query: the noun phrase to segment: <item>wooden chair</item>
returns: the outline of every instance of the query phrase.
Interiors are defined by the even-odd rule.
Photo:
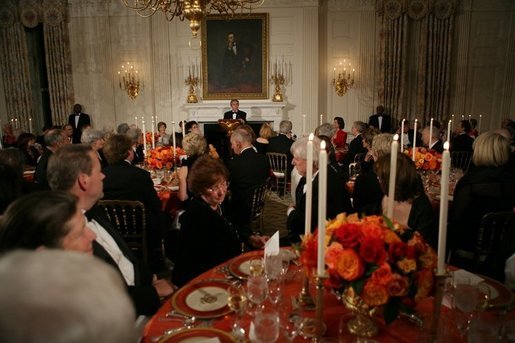
[[[267,156],[275,178],[276,184],[276,190],[280,196],[280,190],[282,187],[282,195],[285,196],[287,191],[288,177],[288,160],[286,154],[278,153],[274,153],[268,152]]]
[[[140,201],[124,200],[99,200],[99,206],[103,207],[108,218],[124,239],[132,250],[141,254],[144,262],[148,265],[148,248],[146,222],[146,214],[144,206]]]
[[[451,165],[452,167],[461,169],[465,172],[468,171],[470,164],[472,156],[472,152],[470,151],[451,151]]]
[[[252,229],[257,222],[259,225],[259,232],[261,233],[263,229],[263,212],[267,195],[271,181],[270,177],[262,184],[255,189],[252,199],[251,206],[250,225]]]

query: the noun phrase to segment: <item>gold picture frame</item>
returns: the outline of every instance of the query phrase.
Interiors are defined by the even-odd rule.
[[[219,15],[210,15],[203,19],[202,26],[202,76],[203,96],[204,100],[239,99],[268,99],[268,13],[253,13],[229,19]]]

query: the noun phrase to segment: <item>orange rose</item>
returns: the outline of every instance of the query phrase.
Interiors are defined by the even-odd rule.
[[[403,277],[396,273],[392,275],[391,279],[387,285],[387,289],[390,296],[398,297],[402,297],[407,295],[409,287],[408,277]]]
[[[411,272],[416,270],[417,264],[416,266],[416,261],[412,259],[405,258],[397,262],[397,266],[403,273],[407,274]]]
[[[430,295],[433,289],[434,283],[434,277],[433,273],[431,269],[423,269],[417,273],[415,281],[417,290],[415,297],[415,301],[418,303],[419,302]]]
[[[377,239],[368,237],[364,239],[359,249],[359,253],[363,260],[369,263],[374,263],[377,265],[383,264],[386,260],[387,254],[384,248],[384,244],[382,240]]]
[[[352,224],[344,224],[334,231],[333,234],[334,239],[338,242],[345,248],[352,248],[359,244],[362,239],[362,234],[361,230],[360,225],[356,224]]]
[[[365,238],[368,237],[378,239],[383,241],[384,240],[385,232],[384,224],[381,224],[377,222],[371,221],[369,222],[365,221],[362,226],[361,229],[362,233]]]
[[[429,247],[426,251],[425,253],[421,254],[418,258],[418,262],[420,266],[420,268],[427,268],[431,269],[435,267],[437,262],[437,256],[435,252],[432,248]]]
[[[384,230],[384,242],[387,244],[391,244],[395,242],[401,242],[401,241],[400,237],[393,231],[388,229],[386,230]]]
[[[336,266],[336,270],[338,273],[344,280],[351,281],[355,280],[359,278],[363,275],[365,269],[363,261],[355,251],[351,249],[342,249],[340,256]]]
[[[386,286],[388,284],[392,277],[391,267],[388,263],[384,263],[377,269],[372,273],[371,278],[374,282],[381,284]]]
[[[384,305],[388,302],[389,298],[388,292],[385,286],[375,282],[369,279],[365,284],[364,288],[361,294],[361,297],[366,304],[373,307],[378,306]]]
[[[330,246],[327,249],[325,258],[325,262],[329,269],[336,269],[337,264],[341,254],[343,250],[343,248],[341,244],[337,242],[332,242]]]
[[[308,268],[312,268],[316,267],[317,261],[317,240],[312,237],[314,236],[311,236],[303,242],[303,247],[301,255],[301,261],[302,265]]]

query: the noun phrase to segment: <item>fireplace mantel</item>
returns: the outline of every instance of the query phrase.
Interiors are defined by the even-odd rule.
[[[285,102],[273,102],[269,100],[240,100],[240,110],[241,110],[247,113],[247,122],[272,122],[274,130],[278,131],[280,122],[283,118],[283,110],[285,106]],[[205,123],[216,122],[220,119],[222,119],[225,112],[230,110],[230,100],[214,100],[212,101],[204,101],[199,103],[189,104],[184,104],[183,108],[188,114],[188,120],[194,120],[200,123]]]

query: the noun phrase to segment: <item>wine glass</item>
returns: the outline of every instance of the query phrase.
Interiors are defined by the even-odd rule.
[[[253,276],[258,276],[262,274],[264,270],[263,261],[263,259],[261,258],[254,258],[249,261],[249,265],[250,275]]]
[[[269,300],[272,304],[277,305],[281,297],[282,289],[282,280],[283,279],[280,278],[276,279],[272,279],[268,280],[268,290],[269,288],[268,296]]]
[[[277,341],[279,337],[279,315],[277,311],[270,309],[265,309],[257,314],[253,321],[253,328],[252,332],[254,337],[250,337],[252,341],[263,343],[272,343]]]
[[[247,297],[245,293],[245,289],[240,285],[233,284],[228,289],[228,304],[229,308],[235,312],[236,316],[232,329],[232,334],[235,339],[239,342],[243,342],[245,338],[245,330],[241,326],[241,318],[247,306]]]
[[[257,306],[257,312],[260,312],[263,303],[266,299],[268,294],[268,288],[267,281],[266,277],[262,275],[256,276],[250,276],[247,281],[247,296],[250,301]]]
[[[472,319],[477,313],[487,308],[489,296],[489,288],[483,284],[472,284],[470,279],[462,278],[454,283],[453,298],[453,308],[461,314],[457,319],[457,327],[461,335],[465,336],[469,330]]]
[[[281,275],[283,266],[282,265],[282,258],[280,254],[276,254],[278,255],[267,255],[265,258],[265,273],[268,279],[278,279]]]

